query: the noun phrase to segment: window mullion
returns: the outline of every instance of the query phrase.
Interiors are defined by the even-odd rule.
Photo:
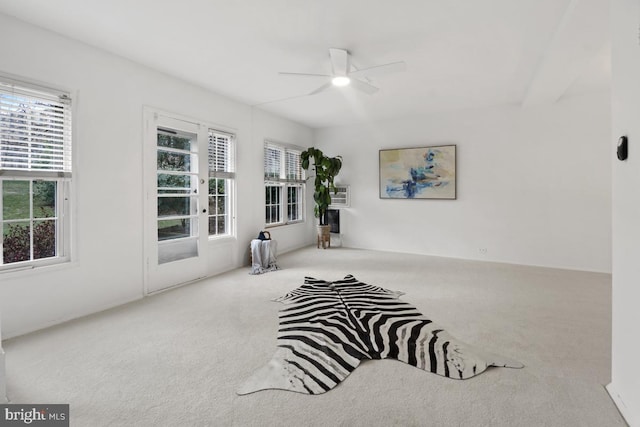
[[[278,205],[279,206],[278,213],[278,222],[282,224],[286,223],[284,219],[283,210],[283,200],[285,199],[284,192],[284,184],[280,183],[278,189],[279,187],[278,198],[279,196]]]
[[[56,217],[55,222],[55,255],[58,256],[58,254],[63,253],[64,241],[62,230],[64,230],[63,225],[64,219],[61,215],[61,210],[60,206],[64,203],[64,184],[61,180],[56,182],[56,187],[55,214]]]
[[[280,190],[279,211],[278,222],[286,225],[286,219],[285,215],[286,209],[286,202],[287,198],[286,193],[286,186],[284,183],[280,183]],[[281,148],[280,153],[280,180],[286,180],[286,172],[287,168],[286,163],[286,150],[283,148]]]
[[[29,208],[30,212],[29,222],[30,230],[29,234],[30,238],[30,261],[34,260],[34,211],[33,206],[34,190],[33,186],[34,182],[33,180],[29,180],[29,193],[30,197],[29,198],[30,204]]]

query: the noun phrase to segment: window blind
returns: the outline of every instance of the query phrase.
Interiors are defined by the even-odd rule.
[[[70,177],[72,169],[71,124],[71,100],[68,95],[40,90],[5,81],[0,81],[0,174],[9,175],[25,175],[39,177]]]
[[[290,182],[295,182],[302,183],[303,181],[302,169],[301,165],[300,152],[292,150],[286,150],[285,153],[286,162],[285,163],[285,170],[286,180]]]
[[[224,178],[234,178],[235,174],[232,143],[234,138],[234,135],[221,132],[209,129],[208,157],[209,177]]]
[[[265,180],[270,181],[277,181],[280,179],[282,156],[282,148],[269,143],[265,143],[264,152],[264,172]]]
[[[304,183],[304,176],[300,157],[301,151],[296,149],[279,145],[269,142],[265,142],[264,151],[264,171],[265,181],[274,182]]]

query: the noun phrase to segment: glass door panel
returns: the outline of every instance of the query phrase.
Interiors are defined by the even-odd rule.
[[[199,232],[198,221],[198,209],[199,203],[197,191],[198,185],[198,173],[197,134],[170,129],[157,128],[157,228],[158,250],[158,264],[166,263],[199,256],[198,245]]]

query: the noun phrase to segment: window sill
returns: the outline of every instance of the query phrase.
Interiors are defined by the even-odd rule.
[[[303,224],[306,222],[303,220],[299,220],[301,221],[295,221],[284,223],[277,223],[273,224],[265,225],[265,229],[267,229],[281,227],[296,225]]]
[[[78,262],[67,259],[54,263],[32,264],[28,264],[23,266],[19,266],[0,269],[0,275],[4,278],[9,278],[30,275],[49,274],[61,270],[70,269],[78,266]]]

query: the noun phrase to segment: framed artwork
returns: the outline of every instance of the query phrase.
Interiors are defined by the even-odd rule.
[[[379,151],[379,194],[381,199],[456,199],[456,145],[444,145],[417,148],[387,149]]]

